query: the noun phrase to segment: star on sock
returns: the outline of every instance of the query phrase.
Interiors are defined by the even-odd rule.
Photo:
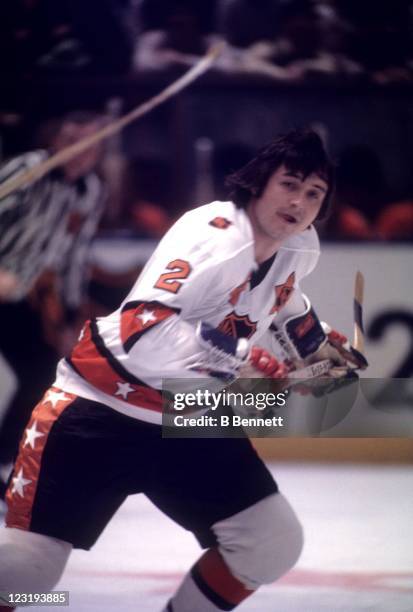
[[[22,497],[24,497],[24,487],[31,483],[33,481],[28,479],[24,478],[23,472],[23,468],[20,468],[20,469],[16,477],[13,478],[12,481],[13,484],[11,494],[17,493]]]
[[[38,431],[37,428],[37,420],[36,422],[35,420],[30,428],[26,428],[25,432],[26,438],[23,446],[26,447],[28,444],[33,450],[35,446],[36,439],[45,435],[45,434]]]
[[[70,397],[66,396],[64,392],[62,391],[56,391],[52,389],[50,389],[45,398],[43,403],[49,402],[52,404],[53,408],[55,408],[58,402],[61,401],[66,401],[70,399]]]

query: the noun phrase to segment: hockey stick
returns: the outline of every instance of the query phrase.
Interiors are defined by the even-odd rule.
[[[348,341],[342,346],[335,347],[342,352],[347,353],[349,360],[355,360],[358,366],[354,368],[347,368],[347,371],[360,369],[364,369],[369,365],[364,355],[364,338],[363,319],[364,277],[360,271],[357,271],[355,279],[354,298],[353,302],[354,312],[354,337],[352,346]],[[331,360],[325,359],[298,370],[293,371],[288,374],[288,379],[302,379],[302,380],[320,377],[336,369],[338,374],[343,367],[336,367]]]
[[[360,369],[364,369],[368,366],[368,362],[364,355],[364,339],[363,316],[364,283],[364,275],[359,271],[357,271],[355,279],[354,296],[353,304],[354,312],[354,334],[353,343],[350,347],[351,352],[358,362]]]
[[[120,131],[127,125],[146,114],[185,88],[210,68],[222,51],[224,44],[218,44],[213,47],[191,68],[183,75],[163,90],[122,117],[106,126],[94,134],[79,141],[63,149],[48,159],[27,171],[6,181],[0,188],[0,200],[16,190],[27,185],[32,182],[39,179],[56,167],[66,163],[74,157],[85,150]]]
[[[354,335],[353,346],[360,354],[364,353],[364,340],[363,317],[363,311],[362,313],[364,294],[364,279],[363,274],[359,271],[357,271],[355,280],[354,299]]]
[[[305,367],[298,370],[293,370],[288,373],[288,379],[302,380],[320,377],[329,372],[333,366],[333,362],[329,359],[324,359],[309,365]]]

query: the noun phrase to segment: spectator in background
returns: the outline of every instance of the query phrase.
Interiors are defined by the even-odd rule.
[[[18,387],[1,425],[0,432],[0,465],[7,465],[12,461],[33,403],[39,400],[45,383],[51,382],[58,357],[68,349],[78,332],[78,323],[84,319],[80,311],[84,297],[88,266],[87,261],[90,243],[98,225],[103,207],[101,183],[94,171],[102,154],[101,146],[96,145],[39,180],[13,192],[0,201],[0,351],[16,375]],[[51,154],[95,132],[101,127],[102,119],[95,114],[78,112],[68,115],[61,121],[52,141],[51,151],[39,150],[25,153],[11,160],[0,169],[0,181],[3,182],[46,160]],[[5,483],[0,483],[0,495],[4,495]]]
[[[9,77],[20,76],[32,71],[37,58],[47,51],[52,43],[55,24],[53,15],[46,11],[44,0],[3,0],[0,4],[0,60],[1,72]]]
[[[177,4],[176,0],[168,0],[168,3],[163,0],[134,0],[138,22],[142,31],[162,29],[164,27],[165,19],[174,11]],[[208,2],[199,2],[199,0],[185,0],[185,4],[188,8],[196,13],[202,26],[203,32],[208,33],[215,31],[216,17],[216,8],[220,0],[208,0]]]
[[[123,165],[121,169],[121,180],[116,197],[117,215],[115,219],[110,214],[113,204],[108,204],[100,225],[102,231],[112,233],[117,231],[124,235],[131,235],[135,238],[152,239],[161,238],[173,222],[172,217],[176,215],[177,196],[174,192],[176,188],[175,184],[176,178],[172,165],[168,159],[164,159],[156,155],[145,154],[135,157],[130,153],[126,156],[124,152],[119,151],[123,158]],[[107,171],[107,160],[111,153],[106,149],[105,158],[99,169],[105,184],[105,191],[107,202],[111,203],[110,196],[112,176]],[[120,170],[115,167],[112,174]],[[178,203],[182,205],[180,198]],[[126,151],[128,146],[126,142]]]
[[[286,2],[277,2],[266,0],[255,2],[247,0],[229,0],[222,2],[220,24],[225,37],[232,46],[231,50],[233,69],[255,74],[268,76],[281,81],[302,81],[313,77],[334,78],[348,76],[352,78],[360,73],[360,67],[344,55],[340,42],[342,38],[339,21],[333,7],[308,0],[290,0]],[[244,48],[238,50],[238,57],[235,52],[236,46]]]
[[[362,65],[363,69],[370,75],[370,79],[379,84],[387,84],[396,82],[411,81],[413,76],[412,11],[412,4],[410,0],[398,0],[394,3],[390,0],[382,0],[378,2],[374,0],[336,0],[339,15],[347,24],[347,51],[354,61]]]
[[[226,201],[228,198],[228,189],[225,184],[226,177],[233,173],[236,169],[245,165],[253,156],[253,149],[250,145],[240,142],[235,141],[222,144],[214,148],[213,160],[213,175],[215,196],[217,200]]]
[[[138,69],[162,69],[174,66],[190,66],[198,60],[218,38],[212,34],[208,33],[208,23],[205,19],[205,10],[202,3],[197,3],[190,0],[174,0],[164,3],[158,17],[157,28],[142,32],[138,38],[134,58],[134,66]],[[146,1],[141,8],[143,15],[142,21],[145,22],[145,13],[150,24],[155,25],[157,21],[148,19],[149,8],[159,3]]]
[[[413,196],[390,204],[379,214],[376,224],[377,230],[379,237],[386,240],[413,241]]]
[[[334,79],[346,77],[354,78],[360,74],[361,70],[359,65],[352,61],[344,54],[340,42],[342,38],[340,24],[332,7],[325,7],[309,0],[292,0],[285,4],[280,12],[280,33],[271,46],[267,51],[267,60],[276,65],[283,67],[298,80],[305,80],[311,78],[324,78]]]
[[[334,227],[330,226],[329,231],[332,235],[338,238],[359,239],[378,239],[377,233],[374,226],[377,215],[386,206],[388,195],[388,189],[382,165],[380,160],[374,150],[365,145],[353,145],[344,149],[340,157],[337,171],[336,196],[337,213],[332,221]]]
[[[168,230],[172,224],[172,220],[165,208],[155,203],[142,200],[134,203],[131,213],[134,224],[138,232],[143,234],[145,238],[154,239],[161,239]]]
[[[145,239],[160,240],[174,221],[173,217],[176,213],[173,194],[174,188],[173,168],[167,160],[156,157],[147,156],[130,160],[127,174],[128,180],[128,185],[126,197],[126,226],[133,229],[134,235]]]
[[[220,0],[218,11],[218,27],[225,39],[231,46],[245,49],[258,42],[265,41],[273,41],[279,33],[280,0]]]
[[[383,167],[379,158],[373,149],[365,145],[356,145],[346,148],[341,154],[337,171],[336,193],[335,200],[336,211],[329,221],[324,233],[327,238],[357,240],[404,240],[413,239],[413,201],[408,199],[401,202],[391,203],[390,191],[386,179]]]
[[[84,72],[106,74],[121,74],[129,71],[131,62],[134,33],[130,28],[133,21],[131,4],[130,0],[89,0],[85,2],[78,0],[5,0],[0,7],[1,36],[0,41],[0,63],[5,73],[21,75],[38,71],[62,73]]]
[[[130,291],[148,258],[151,247],[146,241],[155,243],[164,235],[174,221],[171,211],[173,204],[172,167],[164,160],[148,157],[125,160],[119,196],[119,210],[118,225],[116,229],[120,230],[122,238],[143,241],[143,249],[144,255],[140,255],[140,244],[135,242],[131,257],[122,262],[122,258],[112,258],[109,263],[108,256],[94,258],[92,272],[88,290],[89,305],[92,316],[105,316],[115,309]],[[104,234],[106,228],[113,235],[114,223],[106,214],[101,225]],[[110,191],[110,177],[104,172],[106,191]]]
[[[129,71],[132,59],[134,31],[132,27],[133,22],[131,0],[69,0],[60,0],[58,4],[60,11],[64,14],[71,29],[72,39],[78,42],[79,52],[84,54],[88,60],[84,67],[89,72],[104,74],[123,74]],[[48,59],[49,67],[55,66],[58,70],[65,61],[65,49],[54,48],[48,58],[43,58],[43,67]],[[52,5],[56,5],[55,0],[45,0]]]

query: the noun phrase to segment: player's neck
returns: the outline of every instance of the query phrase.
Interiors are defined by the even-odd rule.
[[[246,211],[248,217],[251,225],[254,241],[255,260],[257,264],[260,264],[272,257],[279,249],[285,240],[284,236],[279,238],[269,235],[261,225],[255,214],[253,207],[249,206]]]
[[[254,217],[250,214],[250,218],[254,240],[255,259],[257,264],[260,264],[272,257],[279,249],[284,241],[281,239],[277,240],[277,239],[265,233],[255,221]]]
[[[267,242],[266,240],[259,240],[255,239],[255,259],[258,265],[262,263],[270,258],[277,252],[281,245],[281,240],[280,242],[276,242],[272,240]]]

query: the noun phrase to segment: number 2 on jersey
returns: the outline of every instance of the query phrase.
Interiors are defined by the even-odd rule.
[[[188,277],[191,271],[191,265],[186,261],[179,258],[168,263],[169,264],[165,268],[172,271],[161,274],[154,286],[156,288],[165,290],[173,293],[177,293],[182,285],[183,284],[176,279],[184,279]]]

